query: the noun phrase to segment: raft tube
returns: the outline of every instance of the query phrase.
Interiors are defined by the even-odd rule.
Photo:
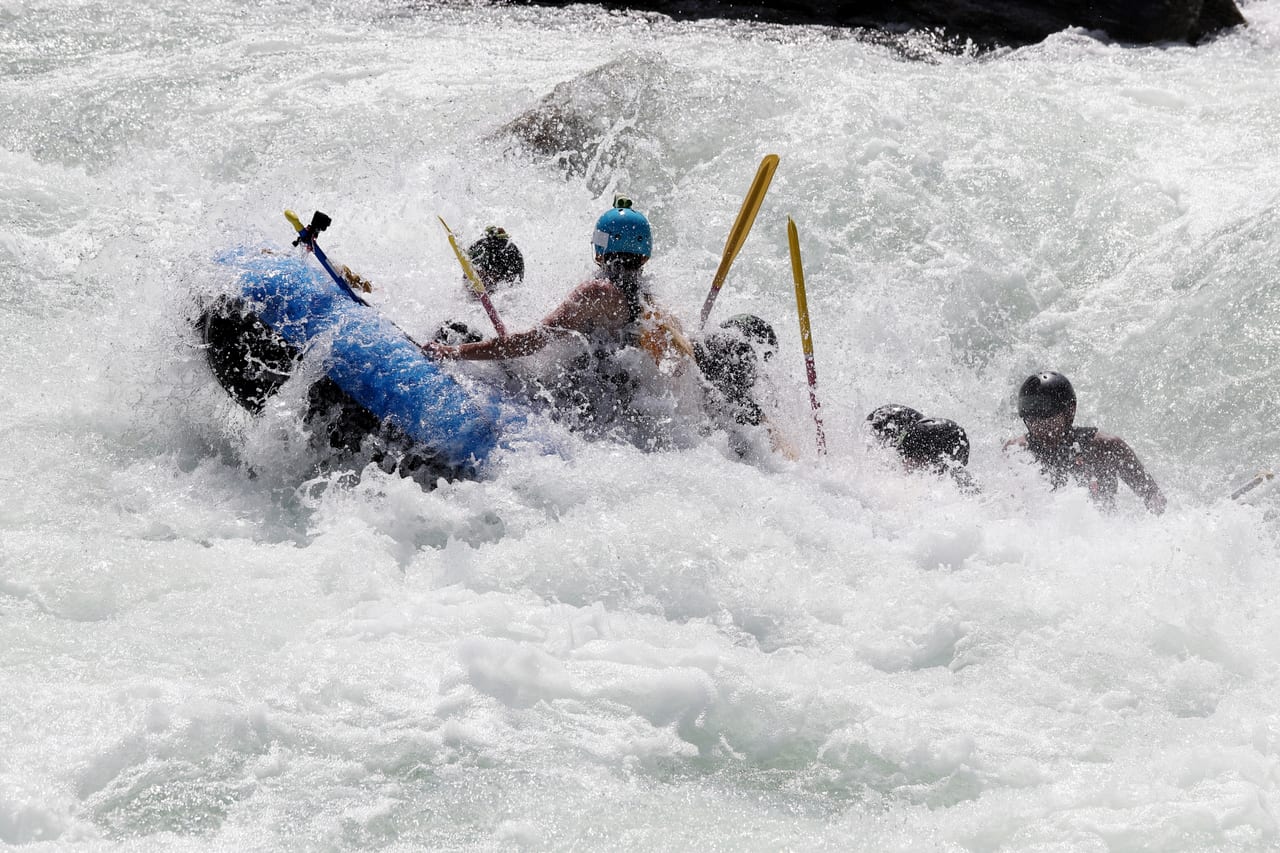
[[[472,477],[500,445],[503,436],[524,423],[523,413],[491,389],[463,385],[426,357],[415,343],[375,309],[351,298],[316,264],[289,252],[240,249],[218,256],[217,262],[236,272],[234,288],[205,308],[197,322],[211,369],[227,393],[250,412],[257,413],[311,352],[322,353],[325,377],[310,389],[311,415],[322,409],[338,418],[327,426],[332,446],[352,449],[362,434],[376,432],[408,447],[436,473],[449,478]]]

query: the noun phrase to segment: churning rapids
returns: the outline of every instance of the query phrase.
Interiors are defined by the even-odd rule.
[[[1278,462],[1280,435],[1280,0],[1245,4],[1251,26],[1200,47],[1129,48],[1070,31],[1034,47],[982,56],[933,54],[927,41],[871,45],[841,32],[480,5],[0,0],[0,843],[35,849],[230,851],[412,849],[1134,851],[1271,850],[1280,840],[1280,489],[1229,501],[1231,488]],[[786,216],[799,224],[830,455],[743,464],[717,434],[662,454],[571,438],[563,456],[511,450],[485,479],[430,490],[372,468],[359,479],[313,474],[297,390],[287,386],[257,422],[234,407],[211,377],[187,321],[196,298],[226,285],[211,258],[226,247],[289,239],[284,207],[333,215],[325,249],[375,282],[378,307],[415,335],[462,313],[479,325],[435,215],[469,238],[501,222],[525,251],[528,285],[499,304],[509,325],[524,328],[590,271],[590,226],[617,190],[630,194],[655,223],[654,290],[688,321],[695,319],[754,166],[770,151],[782,165],[715,311],[761,313],[779,328],[783,354],[769,364],[779,420],[802,447],[813,446],[785,238]],[[1019,427],[1012,400],[1019,380],[1040,367],[1067,372],[1080,394],[1080,419],[1125,436],[1171,499],[1168,513],[1151,517],[1127,491],[1111,516],[1000,451]],[[979,497],[897,469],[866,449],[861,418],[890,400],[958,421],[970,432]],[[534,150],[503,128],[547,98],[579,120],[566,150]]]

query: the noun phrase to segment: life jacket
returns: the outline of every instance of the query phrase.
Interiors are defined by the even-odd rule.
[[[601,329],[576,337],[579,353],[560,362],[553,377],[544,385],[555,418],[571,429],[600,437],[625,424],[639,383],[635,375],[635,359],[642,351],[643,317],[647,295],[639,290],[639,275],[609,276],[609,279],[625,296],[628,313],[625,324],[615,329]]]
[[[560,363],[557,374],[547,388],[555,417],[573,429],[599,436],[610,435],[644,446],[652,445],[654,432],[661,431],[635,403],[641,377],[652,374],[654,366],[664,375],[678,375],[694,351],[676,318],[653,304],[651,296],[645,289],[638,269],[610,268],[606,265],[604,275],[624,296],[627,312],[623,325],[610,329],[600,329],[579,338],[580,353]]]
[[[642,288],[642,279],[638,269],[606,268],[605,275],[624,296],[629,312],[627,327],[635,335],[632,343],[646,352],[660,368],[672,373],[679,372],[694,354],[692,345],[684,333],[678,320],[674,315],[655,304],[650,293]]]

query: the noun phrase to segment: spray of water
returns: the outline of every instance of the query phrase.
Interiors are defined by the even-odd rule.
[[[1250,27],[1201,47],[1124,48],[1075,31],[1022,50],[961,57],[862,42],[834,31],[661,21],[592,11],[362,4],[110,4],[17,0],[0,7],[0,659],[0,842],[63,849],[497,849],[1238,850],[1270,848],[1277,835],[1277,529],[1267,486],[1233,504],[1224,495],[1275,458],[1278,311],[1272,288],[1280,191],[1280,5],[1249,3]],[[288,239],[283,208],[330,212],[329,253],[375,281],[378,308],[423,338],[447,316],[486,322],[466,297],[436,214],[469,239],[501,223],[526,253],[526,286],[496,296],[510,326],[530,325],[590,271],[590,223],[623,190],[653,219],[657,249],[650,270],[659,298],[685,318],[695,318],[754,166],[769,151],[783,164],[716,310],[764,315],[783,339],[768,374],[777,420],[805,450],[813,445],[784,233],[788,214],[800,226],[830,456],[741,463],[723,433],[692,437],[664,453],[570,437],[561,455],[514,447],[483,480],[425,489],[379,470],[315,472],[302,417],[305,381],[291,382],[256,420],[235,408],[211,379],[187,322],[197,299],[229,286],[210,257],[227,247]],[[999,449],[1018,430],[1011,395],[1026,372],[1062,369],[1080,392],[1080,419],[1125,436],[1172,499],[1165,516],[1148,516],[1128,494],[1111,516]],[[867,450],[861,418],[889,400],[961,422],[972,439],[976,498]]]

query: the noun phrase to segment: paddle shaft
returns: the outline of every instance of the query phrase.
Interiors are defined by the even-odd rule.
[[[812,412],[815,424],[818,450],[822,454],[826,454],[826,444],[816,387],[817,379],[805,285],[797,231],[794,221],[788,217],[788,236],[802,343]]]
[[[705,326],[713,305],[726,279],[733,261],[747,238],[778,165],[779,157],[775,154],[769,154],[763,158],[728,236],[720,264],[717,270],[709,293],[701,310],[700,325]]]
[[[460,247],[453,232],[443,218],[438,216],[439,220],[446,231],[449,243],[470,285],[477,296],[494,327],[498,337],[507,337],[507,332],[493,305],[486,289],[473,268],[469,260]]]
[[[1272,479],[1275,475],[1270,471],[1265,471],[1258,473],[1254,478],[1237,489],[1229,496],[1233,500],[1238,499],[1266,481]]]

